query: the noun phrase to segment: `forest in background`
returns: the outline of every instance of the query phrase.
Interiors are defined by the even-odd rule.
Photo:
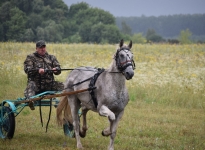
[[[189,30],[192,34],[192,39],[195,40],[205,40],[205,14],[197,14],[189,15],[191,14],[184,15],[181,14],[177,15],[162,16],[156,17],[152,16],[148,17],[144,16],[138,17],[116,17],[116,23],[117,25],[121,30],[122,26],[122,22],[125,22],[127,26],[131,27],[132,33],[141,33],[145,36],[148,30],[149,29],[154,29],[156,33],[163,37],[163,38],[167,39],[171,38],[172,39],[177,38],[181,31],[189,29]]]
[[[0,41],[10,41],[25,42],[36,41],[40,39],[44,39],[48,42],[56,42],[77,43],[81,42],[83,43],[87,42],[100,43],[104,42],[111,43],[116,43],[122,37],[119,30],[115,23],[115,19],[113,15],[101,9],[95,8],[91,8],[88,4],[83,2],[76,4],[74,4],[69,7],[61,0],[29,0],[31,1],[23,0],[2,0],[0,3]]]
[[[93,7],[84,2],[79,3],[68,6],[61,0],[0,0],[0,41],[4,42],[8,41],[19,42],[34,42],[40,39],[42,39],[48,42],[77,43],[118,43],[120,39],[131,40],[136,43],[159,42],[180,43],[184,44],[195,42],[205,42],[205,14],[187,15],[159,16],[161,17],[148,17],[144,16],[138,17],[118,17],[116,18],[108,12],[98,8]]]

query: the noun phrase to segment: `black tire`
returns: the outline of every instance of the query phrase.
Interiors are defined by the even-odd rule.
[[[9,107],[7,107],[3,106],[1,110],[3,115],[4,116],[0,116],[2,117],[2,121],[0,125],[0,135],[3,139],[4,138],[12,139],[14,135],[15,129],[15,118],[14,114]]]

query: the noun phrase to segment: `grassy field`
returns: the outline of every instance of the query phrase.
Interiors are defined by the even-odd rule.
[[[125,110],[125,114],[119,124],[117,135],[115,141],[115,150],[153,150],[162,149],[167,150],[171,149],[182,150],[205,150],[205,45],[170,45],[164,44],[142,45],[134,44],[132,49],[136,66],[134,78],[126,83],[129,90],[130,101]],[[76,140],[64,136],[62,128],[57,126],[55,121],[55,107],[53,110],[47,134],[45,128],[48,116],[49,108],[44,106],[43,110],[44,128],[41,125],[38,108],[32,112],[29,108],[25,108],[16,118],[16,128],[14,138],[10,140],[6,139],[0,139],[0,149],[40,149],[55,149],[76,150]],[[23,70],[23,65],[26,55],[35,51],[35,43],[16,43],[8,42],[6,43],[0,43],[0,101],[8,99],[12,100],[23,96],[23,92],[26,85],[27,78]],[[111,62],[117,45],[74,44],[56,44],[48,43],[47,48],[48,52],[55,55],[60,62],[62,68],[74,68],[80,66],[90,66],[107,68]],[[109,138],[101,136],[101,132],[108,124],[107,118],[100,117],[97,113],[88,112],[88,128],[87,136],[82,141],[85,150],[96,150],[107,149]],[[65,81],[68,72],[67,71],[56,77],[56,80]]]

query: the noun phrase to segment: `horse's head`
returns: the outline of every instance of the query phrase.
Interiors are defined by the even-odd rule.
[[[135,64],[133,58],[133,53],[131,51],[132,45],[132,41],[130,41],[129,45],[124,45],[124,43],[123,38],[120,42],[119,47],[117,50],[116,55],[115,53],[115,57],[116,65],[118,70],[123,73],[123,74],[127,80],[132,79],[132,78],[134,75]]]

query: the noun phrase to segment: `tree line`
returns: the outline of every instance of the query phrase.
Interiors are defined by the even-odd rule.
[[[22,42],[27,41],[36,41],[40,39],[43,39],[49,42],[87,42],[104,43],[102,42],[111,43],[116,43],[123,37],[115,23],[115,17],[108,12],[101,9],[95,8],[90,7],[87,3],[83,2],[74,4],[69,7],[61,0],[1,0],[0,5],[0,41],[18,41]]]
[[[153,30],[159,35],[165,39],[176,39],[180,35],[181,31],[189,30],[190,31],[192,40],[201,40],[205,41],[205,14],[197,14],[189,15],[191,14],[184,15],[181,14],[177,15],[172,15],[155,17],[153,16],[148,17],[144,16],[138,17],[117,17],[116,19],[116,23],[119,28],[122,29],[124,25],[123,24],[122,22],[126,22],[126,25],[133,31],[130,33],[134,34],[138,33],[142,33],[142,35],[146,36],[147,32],[151,29]]]
[[[73,4],[69,7],[61,0],[0,0],[0,41],[33,42],[42,39],[48,42],[80,43],[118,43],[120,39],[128,40],[132,40],[137,43],[156,42],[169,42],[171,41],[175,43],[180,42],[180,38],[168,40],[162,37],[177,37],[181,31],[183,39],[188,39],[193,36],[204,36],[205,32],[204,28],[205,24],[205,15],[180,15],[172,16],[150,17],[118,17],[116,18],[108,12],[98,8],[94,8],[84,2]]]

